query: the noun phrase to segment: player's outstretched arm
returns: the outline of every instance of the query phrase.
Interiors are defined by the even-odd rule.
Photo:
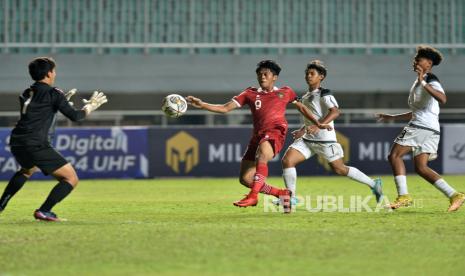
[[[187,102],[194,107],[217,113],[227,113],[237,108],[237,104],[232,101],[226,103],[222,105],[218,104],[212,104],[204,102],[200,99],[192,96],[187,96],[189,97],[186,97]]]
[[[87,116],[91,113],[96,110],[102,105],[107,102],[108,102],[106,95],[102,92],[96,91],[94,91],[92,95],[89,99],[90,100],[83,99],[84,107],[81,109],[85,111]]]
[[[382,113],[376,113],[375,116],[377,118],[377,122],[386,122],[400,120],[407,120],[405,121],[411,120],[412,116],[412,112],[406,112],[408,113],[394,114],[394,115]]]
[[[90,110],[89,106],[85,107],[84,108],[80,110],[73,107],[73,103],[70,101],[72,96],[76,94],[77,90],[77,89],[74,88],[69,91],[65,93],[56,93],[56,101],[55,103],[58,108],[59,111],[65,116],[72,121],[78,121],[82,120],[89,114],[91,110]],[[101,95],[98,102],[102,101]],[[104,98],[106,103],[106,95]],[[58,90],[61,92],[61,90],[57,89]]]
[[[327,124],[323,124],[318,121],[311,112],[305,105],[300,102],[296,101],[293,102],[299,112],[306,118],[314,123],[317,128],[322,129],[332,130],[332,128],[331,126]]]

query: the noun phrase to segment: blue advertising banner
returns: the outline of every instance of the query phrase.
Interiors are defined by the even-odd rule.
[[[182,176],[210,176],[217,177],[226,176],[235,177],[239,175],[240,163],[252,133],[252,129],[244,127],[236,128],[160,128],[156,127],[150,128],[114,127],[110,128],[58,128],[54,141],[54,147],[74,165],[80,178],[144,178]],[[402,129],[401,127],[338,127],[337,138],[344,150],[344,162],[361,170],[371,176],[382,174],[392,174],[387,158],[393,140]],[[19,168],[9,150],[8,143],[10,129],[0,129],[0,179],[7,180]],[[314,156],[297,167],[299,175],[333,175],[327,162],[318,156]],[[289,134],[286,143],[281,153],[269,163],[269,176],[281,176],[281,160],[287,148],[293,141]],[[441,158],[430,163],[431,167],[439,172],[443,172]],[[412,156],[407,154],[405,161],[408,173],[413,173]],[[34,177],[39,180],[45,178],[38,172]],[[441,156],[442,142],[438,150]]]
[[[239,165],[253,129],[247,128],[195,128],[191,129],[171,128],[153,128],[150,130],[151,150],[151,156],[150,175],[157,176],[237,176],[239,173]],[[275,162],[279,166],[278,160],[271,163],[269,166],[276,167]]]
[[[73,165],[81,179],[90,178],[148,178],[148,173],[149,161],[147,157],[147,153],[149,148],[148,139],[148,128],[115,127],[110,128],[65,128],[57,129],[53,144],[56,149]],[[0,129],[0,179],[8,179],[19,168],[9,150],[8,141],[11,129]],[[40,173],[35,173],[34,179],[44,179],[44,176]]]
[[[343,146],[345,154],[350,157],[345,160],[348,165],[356,167],[369,175],[378,174],[392,174],[391,168],[387,158],[394,140],[403,128],[401,127],[341,127],[337,128],[338,134],[338,141]],[[414,173],[413,160],[412,154],[408,154],[404,156],[404,162],[408,173]],[[439,157],[438,159],[429,162],[429,166],[438,172],[442,172],[442,163]],[[442,150],[442,145],[440,142],[438,153],[441,154]]]
[[[180,128],[151,128],[150,133],[151,148],[150,153],[150,175],[155,177],[160,176],[238,176],[240,163],[242,155],[245,151],[252,132],[251,128],[219,128],[194,128],[190,129]],[[389,151],[394,139],[402,129],[401,127],[338,127],[337,132],[337,137],[344,150],[345,155],[344,160],[347,164],[358,168],[369,175],[392,174],[387,158]],[[325,160],[315,156],[301,164],[297,168],[299,175],[329,175],[333,174]],[[293,140],[289,134],[283,151],[269,164],[269,176],[281,176],[281,165],[280,160]],[[406,167],[408,172],[413,173],[412,156],[408,154],[405,158]],[[430,163],[431,167],[437,171],[442,171],[442,165],[440,161],[436,160]]]

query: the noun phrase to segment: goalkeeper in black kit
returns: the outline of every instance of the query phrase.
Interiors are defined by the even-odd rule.
[[[48,57],[37,57],[29,63],[29,74],[35,82],[19,96],[20,108],[20,118],[11,133],[10,140],[10,149],[21,169],[13,175],[6,187],[0,199],[0,213],[4,210],[10,200],[22,187],[27,180],[39,169],[46,175],[52,175],[59,183],[53,188],[44,203],[32,214],[37,220],[50,221],[61,221],[51,210],[54,206],[65,198],[78,184],[78,177],[74,168],[63,156],[52,147],[51,142],[55,130],[57,111],[73,121],[80,121],[108,101],[106,97],[102,92],[95,91],[89,100],[83,100],[85,106],[79,110],[75,109],[69,101],[76,92],[75,88],[66,93],[52,86],[55,82],[56,72],[56,65],[53,59]]]

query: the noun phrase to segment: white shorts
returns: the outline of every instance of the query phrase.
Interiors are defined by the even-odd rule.
[[[412,147],[413,157],[423,153],[430,153],[429,161],[433,160],[437,158],[437,152],[440,139],[440,134],[435,131],[414,126],[408,125],[401,132],[396,138],[394,142],[402,146],[408,146]]]
[[[298,150],[307,160],[311,157],[316,154],[330,162],[340,159],[344,157],[342,146],[338,143],[334,142],[325,143],[308,141],[303,139],[304,138],[299,138],[292,143],[289,147]]]

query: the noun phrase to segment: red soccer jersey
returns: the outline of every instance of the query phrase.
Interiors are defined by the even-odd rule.
[[[284,126],[287,130],[287,121],[285,117],[285,112],[287,104],[293,102],[297,97],[296,93],[289,87],[285,86],[281,88],[274,87],[273,91],[269,92],[264,91],[260,88],[249,87],[241,93],[231,99],[239,106],[248,105],[252,113],[254,129],[254,133],[260,133],[265,130],[278,126]]]

